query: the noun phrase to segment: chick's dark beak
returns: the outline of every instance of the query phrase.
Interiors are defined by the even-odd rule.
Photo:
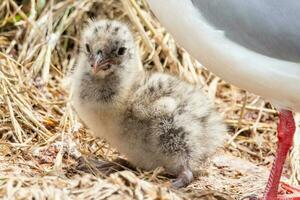
[[[93,73],[96,74],[101,70],[103,70],[104,71],[109,69],[110,68],[111,60],[109,59],[103,59],[105,60],[101,60],[99,63],[99,61],[95,61],[92,67],[93,67]]]

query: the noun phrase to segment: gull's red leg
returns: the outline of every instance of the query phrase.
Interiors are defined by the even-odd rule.
[[[292,111],[286,110],[281,110],[279,114],[278,135],[278,146],[275,159],[270,173],[268,182],[265,191],[263,198],[263,200],[276,200],[277,198],[277,193],[280,180],[283,168],[284,163],[289,150],[292,145],[293,141],[293,137],[295,132],[295,122]]]

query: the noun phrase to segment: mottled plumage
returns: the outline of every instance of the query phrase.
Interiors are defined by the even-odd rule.
[[[72,87],[73,93],[72,101],[75,109],[87,126],[98,136],[105,139],[114,147],[124,154],[132,165],[148,170],[161,166],[170,174],[178,177],[173,183],[173,187],[181,187],[186,185],[194,178],[192,173],[201,169],[201,165],[221,146],[226,133],[226,129],[221,117],[215,110],[213,104],[198,87],[186,83],[170,75],[160,73],[148,74],[139,69],[139,54],[132,35],[126,25],[115,21],[97,21],[90,23],[83,33],[81,46],[84,52],[79,55],[78,64],[73,75]],[[106,59],[109,58],[109,66],[101,64]],[[97,61],[98,52],[101,52],[102,59]],[[119,55],[113,54],[120,51]],[[94,72],[90,66],[93,65]]]

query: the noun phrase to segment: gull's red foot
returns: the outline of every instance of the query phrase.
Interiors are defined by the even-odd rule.
[[[300,188],[295,187],[285,183],[281,182],[279,186],[278,193],[276,200],[300,200]],[[241,199],[242,200],[265,200],[262,195],[258,196],[254,195],[250,196],[248,196]]]
[[[300,188],[295,187],[282,182],[281,181],[279,188],[279,192],[277,193],[279,193],[277,197],[277,200],[300,200]]]
[[[300,193],[300,188],[295,187],[287,184],[283,182],[280,183],[280,188],[289,193]]]

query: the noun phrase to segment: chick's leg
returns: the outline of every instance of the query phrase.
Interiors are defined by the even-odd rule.
[[[188,166],[183,166],[181,171],[175,180],[172,181],[172,187],[177,188],[177,189],[180,188],[185,187],[190,184],[193,180],[193,174],[191,170]]]

